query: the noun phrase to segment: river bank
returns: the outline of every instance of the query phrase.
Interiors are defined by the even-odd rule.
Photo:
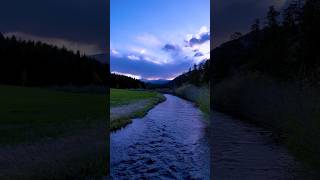
[[[133,90],[129,90],[111,89],[110,100],[111,104],[110,113],[110,129],[111,131],[119,129],[123,127],[132,122],[132,118],[143,117],[151,109],[156,105],[164,101],[165,101],[165,97],[161,94],[155,92],[141,91]]]
[[[287,146],[291,152],[307,166],[313,169],[318,169],[320,162],[320,145],[318,140],[320,137],[319,129],[320,125],[318,120],[320,116],[319,92],[316,87],[307,86],[305,85],[301,86],[299,82],[293,83],[276,81],[264,76],[251,74],[244,76],[239,76],[226,79],[221,82],[215,84],[213,91],[214,93],[212,101],[213,101],[214,109],[231,114],[242,119],[249,121],[272,131],[275,137]]]
[[[206,85],[199,87],[195,86],[191,84],[186,84],[179,87],[178,87],[173,90],[173,94],[193,102],[208,116],[209,116],[210,110],[210,88]]]

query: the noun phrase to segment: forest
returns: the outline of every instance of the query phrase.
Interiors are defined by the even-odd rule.
[[[4,37],[0,32],[0,84],[22,86],[28,87],[33,86],[41,87],[46,86],[73,86],[102,85],[106,85],[108,77],[108,66],[85,55],[81,55],[79,51],[75,53],[65,48],[60,48],[56,46],[46,44],[41,42],[27,41],[17,39],[15,36],[9,37]]]
[[[139,89],[146,88],[146,84],[143,82],[137,79],[122,75],[113,73],[111,73],[110,79],[109,84],[110,82],[110,88],[125,89]]]
[[[283,12],[279,12],[272,6],[270,7],[264,22],[256,18],[251,27],[251,32],[242,36],[240,32],[235,32],[231,37],[230,41],[213,50],[212,55],[214,58],[212,69],[213,75],[215,81],[219,81],[225,78],[241,73],[260,73],[281,81],[286,81],[301,80],[313,84],[318,82],[320,78],[319,68],[320,62],[320,56],[318,50],[320,38],[319,34],[320,28],[318,25],[320,21],[320,2],[315,0],[308,0],[305,5],[299,1],[293,1]]]

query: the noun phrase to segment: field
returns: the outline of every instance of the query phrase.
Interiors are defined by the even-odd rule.
[[[147,99],[151,99],[157,97],[159,94],[155,92],[140,91],[134,90],[115,89],[111,89],[110,96],[110,103],[111,107],[112,107],[129,104],[136,101]]]
[[[0,123],[1,131],[0,144],[5,143],[14,143],[39,140],[45,138],[50,138],[59,136],[85,127],[98,119],[105,119],[106,115],[106,95],[94,94],[69,93],[36,88],[28,88],[9,86],[0,86]]]
[[[107,147],[107,139],[108,135],[107,128],[107,98],[106,94],[72,93],[40,88],[28,88],[0,85],[0,166],[3,167],[0,171],[0,179],[18,179],[22,178],[31,179],[46,179],[50,177],[53,179],[82,179],[86,177],[106,175],[107,165],[106,159],[108,154]]]
[[[125,126],[130,123],[132,118],[142,117],[151,109],[157,104],[165,100],[164,96],[156,92],[146,91],[131,90],[115,89],[111,89],[110,96],[111,116],[110,129],[115,130]],[[111,118],[115,116],[117,118]]]

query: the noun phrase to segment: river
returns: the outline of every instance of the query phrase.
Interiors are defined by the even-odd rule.
[[[215,111],[211,116],[211,120],[212,124],[211,129],[212,134],[211,139],[212,174],[212,178],[220,180],[228,179],[263,180],[268,180],[305,179],[307,175],[307,172],[295,158],[291,155],[283,144],[276,143],[272,137],[272,133],[269,131],[251,124],[239,120],[227,115]]]
[[[191,103],[178,97],[166,94],[166,100],[150,110],[146,116],[140,119],[134,119],[133,122],[126,127],[110,134],[110,154],[111,152],[110,167],[111,179],[210,179],[210,171],[209,135],[207,125],[204,119],[202,112]]]
[[[218,112],[214,112],[211,116],[211,122],[210,129],[201,111],[191,103],[178,97],[166,94],[166,100],[153,108],[145,117],[138,119],[134,119],[133,122],[126,127],[111,134],[110,140],[110,150],[111,156],[110,165],[111,179],[210,179],[210,166],[211,168],[211,178],[220,180],[229,179],[244,179],[248,180],[253,179],[265,180],[284,179],[303,179],[305,172],[306,172],[288,151],[285,146],[274,142],[271,132]]]

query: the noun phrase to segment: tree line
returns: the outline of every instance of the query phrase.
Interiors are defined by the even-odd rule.
[[[250,33],[243,35],[239,33],[234,33],[231,37],[230,41],[213,50],[212,55],[213,59],[212,68],[212,74],[215,81],[219,81],[227,77],[238,74],[250,72],[256,72],[264,74],[281,81],[287,81],[299,79],[309,83],[317,83],[320,79],[320,55],[319,51],[320,33],[320,1],[316,0],[308,0],[304,2],[297,0],[291,2],[286,8],[278,12],[274,6],[270,6],[265,19],[256,19],[252,25]]]
[[[184,84],[192,84],[196,86],[200,86],[205,84],[209,84],[210,80],[210,59],[202,62],[197,65],[198,64],[194,64],[192,68],[189,68],[188,72],[186,72],[177,77],[168,83],[167,86],[174,87],[178,87]]]
[[[111,73],[110,81],[109,81],[111,89],[112,88],[129,89],[146,88],[146,84],[143,82],[137,79],[122,75],[113,73]]]
[[[81,55],[79,51],[75,53],[65,48],[59,48],[56,46],[50,45],[40,42],[18,40],[15,36],[9,37],[4,37],[0,32],[0,84],[23,86],[61,86],[70,85],[74,86],[99,85],[106,85],[108,80],[108,64],[103,64],[85,55]]]

